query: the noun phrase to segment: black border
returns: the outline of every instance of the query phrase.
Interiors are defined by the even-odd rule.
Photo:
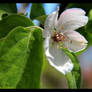
[[[61,2],[68,3],[92,3],[92,0],[0,0],[0,3],[63,3]]]
[[[0,89],[1,92],[17,92],[15,91],[24,92],[22,91],[27,92],[83,92],[81,91],[86,92],[84,91],[88,92],[92,92],[92,89]]]

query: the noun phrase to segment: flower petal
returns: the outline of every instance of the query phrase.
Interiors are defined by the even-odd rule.
[[[45,22],[44,27],[45,30],[43,30],[43,36],[46,37],[48,33],[49,34],[52,34],[57,23],[58,13],[59,8],[57,8],[57,10],[51,14],[49,15],[48,16]]]
[[[44,28],[47,29],[51,30],[52,29],[54,28],[57,23],[58,13],[59,8],[57,8],[57,10],[51,14],[49,15],[48,16],[45,22]]]
[[[71,61],[67,55],[59,48],[56,47],[56,43],[55,45],[54,43],[52,47],[52,42],[50,38],[50,36],[48,36],[45,41],[44,43],[45,53],[48,60],[51,65],[59,71],[63,73],[64,75],[70,72],[71,72],[72,68],[73,70],[73,65]]]
[[[64,33],[64,37],[65,36],[68,38],[66,39],[68,40],[64,41],[63,45],[64,44],[66,48],[67,48],[71,51],[73,52],[77,52],[82,50],[86,48],[87,47],[87,43],[88,43],[86,39],[79,33],[75,31],[68,31]]]
[[[42,35],[45,39],[48,35],[51,35],[51,30],[46,30],[44,29],[42,33]]]
[[[67,9],[61,14],[57,24],[57,30],[60,31],[64,32],[70,30],[74,30],[79,28],[87,24],[88,20],[88,18],[89,17],[85,16],[85,11],[79,8],[70,8],[72,9]]]

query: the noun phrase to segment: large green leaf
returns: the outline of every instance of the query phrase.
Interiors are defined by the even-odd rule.
[[[40,77],[43,61],[43,47],[42,35],[42,29],[41,29],[37,27],[31,27],[27,28],[21,27],[17,27],[11,31],[6,37],[0,40],[0,88],[16,88],[16,84],[17,86],[17,88],[39,88],[40,82]]]
[[[45,15],[45,11],[43,7],[42,3],[33,3],[31,7],[30,16],[31,19],[37,19],[35,18],[43,15]]]
[[[30,40],[31,43],[30,43],[29,47],[31,50],[29,53],[28,61],[27,62],[24,72],[20,81],[17,87],[18,88],[40,88],[40,77],[43,61],[43,54],[44,56],[43,51],[43,40],[41,35],[41,31],[40,30],[42,29],[35,29],[36,30],[35,31],[32,35],[34,36],[30,38],[33,38],[31,39]],[[35,42],[32,43],[33,40]],[[34,29],[32,30],[31,31],[35,30]],[[32,46],[34,47],[31,47]]]
[[[30,19],[22,15],[18,15],[14,14],[15,15],[11,15],[6,17],[2,20],[0,22],[0,38],[5,37],[8,33],[9,32],[14,28],[19,26],[28,27],[29,26],[33,26],[34,25]]]

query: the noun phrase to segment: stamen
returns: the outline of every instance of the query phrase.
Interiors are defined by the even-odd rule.
[[[59,32],[57,34],[56,30],[51,38],[52,40],[52,45],[55,44],[56,44],[57,49],[62,47],[60,45],[59,46],[59,42],[62,43],[62,46],[64,45],[64,41],[67,41],[68,39],[68,37]],[[71,43],[72,43],[72,42],[71,41]]]
[[[51,38],[54,40],[52,41],[59,43],[57,42],[61,42],[65,40],[65,36],[61,33],[58,33],[54,32],[54,34]]]

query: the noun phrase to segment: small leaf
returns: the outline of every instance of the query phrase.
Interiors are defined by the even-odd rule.
[[[27,28],[21,27],[16,27],[10,32],[9,33],[6,37],[0,40],[0,88],[16,88],[17,85],[17,88],[39,88],[40,82],[40,77],[43,61],[43,47],[42,42],[43,44],[42,38],[42,34],[41,36],[42,29],[41,29],[37,27],[31,27]]]
[[[2,17],[6,14],[8,14],[6,11],[0,10],[0,20],[2,20]]]
[[[87,36],[85,36],[88,42],[88,47],[92,46],[92,33],[86,32],[85,31],[86,35]]]
[[[44,23],[48,15],[42,15],[42,16],[35,18],[38,20],[39,20],[42,25],[44,25]]]
[[[89,20],[88,24],[86,26],[86,31],[92,34],[92,20]]]
[[[92,9],[91,9],[88,16],[89,18],[89,20],[86,26],[85,27],[86,30],[85,31],[92,34]]]
[[[38,17],[44,15],[45,15],[45,11],[42,4],[41,3],[37,4],[39,3],[33,3],[31,7],[30,16],[30,17],[33,21],[34,18],[35,20],[37,16]]]
[[[21,15],[19,15],[13,14],[15,15],[11,15],[6,17],[2,20],[0,22],[0,38],[5,37],[12,29],[16,27],[21,26],[25,27],[32,26],[34,25],[32,21],[26,17]]]

